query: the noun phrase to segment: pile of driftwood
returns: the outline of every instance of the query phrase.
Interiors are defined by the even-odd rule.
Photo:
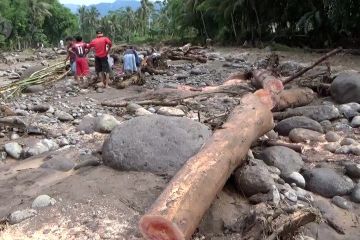
[[[200,51],[204,49],[204,47],[196,46],[192,46],[191,44],[187,44],[182,47],[176,48],[171,48],[167,49],[162,53],[162,57],[172,60],[180,60],[197,61],[201,63],[206,63],[207,61],[207,56],[202,52]]]
[[[0,88],[0,96],[3,98],[9,98],[15,96],[19,94],[28,87],[34,85],[46,85],[62,79],[70,72],[64,64],[65,63],[61,62],[42,69],[33,73],[28,78],[11,83]]]
[[[309,104],[314,98],[314,92],[307,88],[299,88],[285,89],[284,85],[291,82],[331,56],[341,51],[341,49],[336,49],[321,58],[310,66],[285,79],[281,79],[269,69],[253,70],[251,74],[239,73],[231,75],[222,86],[200,89],[201,93],[190,93],[184,98],[198,96],[202,94],[213,94],[220,93],[236,94],[236,93],[223,90],[230,86],[235,86],[240,82],[246,81],[245,76],[251,76],[250,82],[257,90],[253,93],[242,94],[241,103],[232,110],[223,126],[214,132],[211,138],[196,155],[189,159],[174,177],[146,214],[140,220],[139,227],[145,239],[153,240],[157,239],[172,240],[189,240],[196,230],[203,216],[234,170],[242,164],[252,144],[258,139],[274,127],[272,110],[283,110],[290,107],[303,106]],[[261,222],[255,222],[245,234],[244,239],[289,239],[285,236],[293,234],[300,227],[317,219],[319,215],[314,209],[303,209],[289,214],[281,214]],[[137,102],[142,105],[152,105],[175,106],[179,104],[178,100],[183,98],[175,99],[164,94],[162,98],[143,99]],[[130,103],[125,101],[116,105],[123,107]],[[289,146],[301,153],[302,149],[295,146]],[[269,145],[282,145],[283,143],[270,142]],[[103,105],[113,106],[117,104],[104,102]],[[184,50],[179,51],[185,53],[189,46]]]

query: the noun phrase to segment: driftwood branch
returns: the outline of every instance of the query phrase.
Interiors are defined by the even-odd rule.
[[[335,49],[332,51],[328,53],[320,58],[310,66],[303,69],[291,76],[287,78],[282,82],[285,84],[286,84],[301,76],[321,63],[330,57],[342,51],[343,50],[340,46],[340,48]]]
[[[268,146],[281,146],[289,148],[299,153],[303,153],[304,148],[303,147],[302,145],[290,143],[282,142],[278,140],[263,140],[265,141],[261,141],[261,144]]]
[[[301,210],[294,213],[285,218],[283,218],[278,221],[274,224],[273,224],[272,228],[275,229],[271,235],[266,239],[268,240],[275,240],[281,237],[285,237],[297,231],[300,227],[312,222],[316,221],[318,217],[318,215],[314,210],[310,209],[304,209],[306,210]]]

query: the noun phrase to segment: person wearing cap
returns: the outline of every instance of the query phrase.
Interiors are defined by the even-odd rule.
[[[98,76],[102,81],[106,89],[109,85],[110,79],[110,68],[108,60],[108,55],[112,44],[111,40],[107,37],[104,37],[103,33],[101,30],[97,30],[96,33],[97,34],[96,38],[91,41],[89,45],[88,43],[88,48],[93,48],[95,51],[95,69]]]

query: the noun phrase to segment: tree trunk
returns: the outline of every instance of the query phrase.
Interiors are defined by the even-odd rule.
[[[233,12],[231,14],[232,26],[235,38],[236,42],[237,40],[237,35],[235,25],[234,19]]]
[[[206,26],[202,11],[200,11],[201,18],[204,30],[205,36],[206,34],[206,38],[209,38],[206,28]]]
[[[273,128],[273,119],[270,109],[256,96],[252,94],[248,94],[241,100],[242,104],[235,108],[222,128],[215,132],[212,137],[205,145],[198,154],[189,159],[179,172],[177,173],[164,191],[159,197],[145,216],[142,217],[139,224],[140,229],[144,237],[149,240],[189,240],[196,229],[204,214],[211,204],[219,191],[221,190],[232,173],[243,161],[253,141]]]

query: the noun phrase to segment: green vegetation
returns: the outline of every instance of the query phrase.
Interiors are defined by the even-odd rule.
[[[13,49],[20,48],[36,47],[38,43],[48,44],[57,44],[60,39],[77,30],[77,18],[67,9],[56,0],[0,0],[0,47],[8,47]]]
[[[254,46],[261,46],[263,42],[277,43],[290,46],[320,48],[334,47],[340,45],[347,47],[358,47],[360,42],[360,1],[356,0],[216,0],[163,0],[155,3],[148,0],[141,0],[141,7],[135,11],[129,8],[112,11],[107,16],[101,17],[96,8],[80,7],[77,16],[73,14],[56,0],[0,0],[0,47],[21,48],[34,47],[39,43],[57,44],[60,39],[64,39],[67,35],[79,33],[88,41],[95,36],[95,29],[101,27],[106,35],[110,37],[116,42],[157,42],[165,40],[179,41],[190,39],[203,42],[209,37],[217,42],[229,45],[234,44],[239,45],[245,42]]]

